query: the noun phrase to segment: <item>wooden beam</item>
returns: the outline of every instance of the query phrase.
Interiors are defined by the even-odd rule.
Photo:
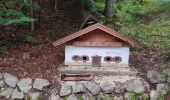
[[[106,47],[122,47],[122,43],[120,42],[90,42],[78,41],[74,41],[73,44],[75,46],[93,46]]]
[[[68,75],[70,74],[62,74],[61,77],[62,80],[67,81],[89,81],[93,79],[93,75],[87,74],[81,74],[83,75],[79,74],[74,74]]]

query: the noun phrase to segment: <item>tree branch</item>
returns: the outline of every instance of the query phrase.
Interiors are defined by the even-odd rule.
[[[2,3],[7,10],[9,9],[6,5],[4,1],[2,1]]]

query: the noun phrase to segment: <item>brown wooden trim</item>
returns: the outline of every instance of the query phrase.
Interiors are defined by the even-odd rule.
[[[62,74],[61,76],[61,80],[68,81],[89,81],[93,79],[94,78],[93,75],[87,74]]]
[[[82,60],[80,59],[82,58],[77,55],[73,55],[72,58],[72,60],[77,61]]]
[[[78,41],[74,41],[73,44],[75,46],[95,46],[106,47],[110,46],[108,47],[122,47],[122,43],[120,42],[90,42]]]
[[[115,56],[114,59],[115,62],[117,63],[122,62],[122,57],[119,56]]]
[[[101,67],[101,58],[103,57],[99,56],[95,55],[97,56],[92,56],[92,66],[95,67]]]

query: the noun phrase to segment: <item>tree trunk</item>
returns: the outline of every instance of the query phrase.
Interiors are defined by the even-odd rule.
[[[56,13],[57,9],[57,0],[55,0],[54,5],[54,10]]]
[[[105,0],[105,4],[104,15],[108,17],[113,17],[114,14],[113,9],[113,0]]]
[[[33,20],[31,23],[31,32],[33,33],[35,29],[35,26]],[[33,7],[32,5],[30,9],[31,14],[31,18],[34,18],[34,14]],[[33,0],[30,0],[30,2],[33,6]]]

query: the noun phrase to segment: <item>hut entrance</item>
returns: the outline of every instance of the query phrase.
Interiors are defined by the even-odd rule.
[[[101,56],[93,56],[92,59],[92,66],[95,67],[101,67]]]

